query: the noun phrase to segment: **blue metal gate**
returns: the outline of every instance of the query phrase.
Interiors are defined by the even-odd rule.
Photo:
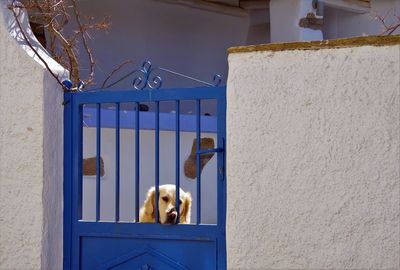
[[[200,87],[202,88],[123,91],[71,92],[65,93],[64,132],[65,155],[64,160],[64,269],[203,269],[226,269],[225,217],[226,213],[226,187],[224,163],[225,159],[224,145],[225,133],[226,91],[225,87]],[[196,206],[192,211],[196,217],[192,224],[165,225],[158,223],[139,223],[140,191],[139,155],[140,147],[139,136],[142,120],[140,107],[142,103],[151,102],[153,107],[148,113],[154,115],[154,151],[155,160],[154,169],[156,193],[156,201],[158,201],[158,188],[161,178],[159,166],[160,134],[163,125],[159,103],[167,101],[175,105],[172,117],[174,117],[175,155],[174,169],[176,173],[173,184],[179,187],[182,183],[180,177],[181,166],[180,145],[180,129],[183,129],[181,103],[188,100],[194,101],[195,109],[190,118],[196,140],[196,194],[194,194]],[[120,162],[121,150],[120,131],[123,127],[121,114],[124,103],[134,104],[127,115],[132,117],[136,136],[134,140],[135,172],[130,178],[135,188],[133,195],[135,203],[134,220],[121,222],[120,217]],[[115,166],[115,189],[114,200],[115,214],[113,220],[102,220],[100,210],[104,205],[100,196],[101,180],[101,128],[106,126],[102,104],[113,104],[115,111],[115,123],[112,127],[115,135]],[[85,123],[85,106],[89,105],[90,110],[96,112],[97,118],[91,122],[96,140],[96,150],[95,154],[96,174],[93,180],[95,184],[95,217],[91,220],[86,220],[83,216],[83,131]],[[210,209],[201,209],[202,202],[207,194],[202,194],[202,181],[200,156],[208,153],[215,153],[217,168],[214,179],[217,190],[216,217],[216,224],[202,224],[202,213]],[[214,100],[216,104],[216,147],[206,150],[200,146],[201,138],[202,119],[201,105],[204,100]],[[157,216],[159,205],[155,204]]]

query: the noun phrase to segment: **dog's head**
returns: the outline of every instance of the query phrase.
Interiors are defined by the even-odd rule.
[[[176,193],[175,185],[160,185],[159,188],[159,222],[162,224],[175,224],[177,220]],[[190,221],[191,196],[189,192],[185,192],[180,188],[179,210],[180,214],[180,223],[186,224],[191,222]],[[146,213],[154,218],[155,216],[155,187],[152,187],[148,192],[144,205],[144,209]]]

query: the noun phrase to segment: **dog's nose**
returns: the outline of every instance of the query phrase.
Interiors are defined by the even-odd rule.
[[[169,214],[168,214],[167,218],[168,216],[168,221],[172,223],[175,222],[175,221],[177,217],[177,216],[176,212],[173,212]]]
[[[175,214],[176,216],[176,208],[174,207],[170,209],[169,209],[167,213],[168,215]]]
[[[176,223],[177,215],[176,208],[172,208],[167,211],[167,217],[166,224],[172,224]]]
[[[174,223],[177,217],[177,215],[176,208],[170,208],[172,209],[168,210],[167,215],[168,220],[170,223]]]

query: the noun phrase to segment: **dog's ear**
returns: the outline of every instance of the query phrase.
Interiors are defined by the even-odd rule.
[[[146,201],[145,199],[144,206],[145,212],[152,217],[154,217],[155,205],[155,188],[153,187],[151,188],[150,188],[147,194]]]
[[[184,200],[182,204],[182,212],[180,218],[180,223],[190,223],[191,207],[192,200],[191,196],[189,192],[186,192],[186,195]]]

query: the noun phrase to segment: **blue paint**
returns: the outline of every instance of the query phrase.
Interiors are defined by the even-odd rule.
[[[172,260],[167,256],[149,247],[144,246],[128,253],[122,256],[107,262],[97,267],[94,264],[93,267],[97,269],[102,269],[106,270],[111,269],[117,265],[120,267],[122,265],[127,268],[137,270],[152,270],[157,269],[170,270],[189,270],[186,267]],[[140,260],[137,260],[138,257],[144,257],[147,255],[152,261],[151,265],[148,263],[144,263]]]
[[[175,122],[175,127],[176,131],[175,135],[176,139],[175,144],[175,155],[176,159],[175,162],[176,168],[175,173],[176,181],[176,199],[177,219],[177,223],[181,222],[180,221],[180,202],[179,204],[180,198],[180,101],[176,99],[176,106],[175,111],[176,109]]]
[[[64,180],[63,185],[63,192],[64,204],[68,207],[64,207],[63,216],[63,234],[64,254],[63,269],[71,269],[71,265],[72,229],[72,208],[67,206],[72,204],[71,196],[72,192],[72,187],[71,183],[72,175],[72,147],[73,143],[72,136],[73,121],[72,116],[72,97],[70,93],[66,92],[64,94],[64,159],[63,164],[64,168],[63,173]]]
[[[164,113],[160,112],[160,130],[167,131],[175,131],[176,113]],[[145,112],[141,111],[139,120],[140,124],[140,129],[145,130],[154,130],[155,126],[155,112]],[[136,128],[136,121],[135,117],[136,111],[125,111],[121,111],[120,127],[123,129],[132,129]],[[180,130],[186,132],[195,132],[196,128],[195,115],[180,114]],[[101,108],[102,117],[101,118],[101,124],[102,128],[115,128],[114,116],[115,110],[111,109]],[[217,117],[209,116],[201,116],[202,131],[209,133],[217,133]],[[84,109],[84,120],[86,125],[90,127],[96,127],[96,108],[86,106]]]
[[[116,125],[115,129],[116,131],[116,148],[115,146],[116,152],[116,159],[115,157],[116,162],[115,167],[116,167],[115,184],[116,182],[115,191],[115,219],[118,223],[119,219],[119,215],[120,189],[120,103],[116,103],[115,117]]]
[[[217,210],[218,227],[221,228],[221,233],[224,237],[219,238],[218,245],[218,250],[217,269],[226,269],[227,265],[226,256],[227,258],[226,249],[226,229],[226,197],[227,191],[226,170],[226,151],[218,151],[217,154],[217,180],[218,178],[217,187],[218,191]],[[226,93],[224,90],[223,94],[223,98],[218,99],[218,108],[217,106],[218,114],[218,131],[217,148],[222,149],[226,149]]]
[[[225,150],[222,148],[211,148],[213,149],[198,150],[197,149],[196,154],[202,155],[203,154],[214,153],[218,152],[222,152]]]
[[[78,226],[79,222],[82,218],[82,143],[83,132],[82,129],[82,105],[75,102],[75,95],[71,94],[72,105],[72,129],[71,133],[72,141],[70,146],[72,154],[70,162],[71,164],[72,175],[70,179],[64,179],[64,181],[69,181],[71,185],[71,194],[69,194],[71,203],[70,205],[64,204],[65,210],[72,213],[70,222],[72,227],[71,234],[71,269],[79,269],[79,260],[73,258],[79,258],[81,251],[80,239]],[[71,207],[70,211],[68,207]]]
[[[65,88],[65,89],[70,90],[72,89],[73,85],[72,81],[67,79],[63,81],[62,82],[62,83]]]
[[[141,103],[137,102],[136,101],[135,120],[135,216],[137,223],[139,220],[139,189],[140,169],[140,139],[139,141],[140,133],[140,116],[139,118],[140,113],[139,108]]]
[[[196,172],[197,194],[197,224],[201,224],[201,182],[200,163],[200,156],[197,152],[201,150],[200,144],[201,140],[201,102],[200,100],[196,100]]]
[[[225,156],[225,117],[226,106],[225,87],[214,88],[178,89],[129,91],[77,92],[65,94],[65,101],[69,101],[65,108],[65,123],[64,135],[65,139],[64,160],[64,269],[101,269],[117,267],[121,269],[139,269],[143,266],[158,269],[226,269],[226,251],[225,228],[226,201]],[[148,116],[155,116],[154,124],[156,143],[156,157],[158,161],[159,143],[159,133],[163,125],[163,113],[159,113],[159,102],[164,100],[176,101],[176,113],[165,116],[175,125],[167,124],[176,134],[176,163],[179,164],[179,134],[185,121],[180,113],[179,102],[183,100],[196,100],[196,116],[188,116],[195,128],[197,140],[197,184],[200,189],[199,156],[212,151],[217,152],[217,165],[218,171],[215,179],[218,183],[218,225],[201,225],[201,203],[198,204],[198,224],[184,225],[185,224],[170,225],[137,223],[133,221],[129,223],[118,222],[118,211],[116,208],[116,220],[109,222],[100,221],[100,187],[96,188],[96,221],[82,221],[82,119],[88,108],[82,109],[84,104],[116,103],[117,111],[111,111],[114,121],[109,128],[116,128],[116,160],[115,167],[119,167],[119,155],[120,148],[119,131],[124,124],[122,111],[118,113],[119,103],[134,103],[138,109],[140,102],[156,102],[156,111]],[[206,120],[211,118],[200,116],[200,102],[204,99],[216,99],[218,113],[214,130],[217,134],[217,148],[213,149],[200,150],[200,136]],[[135,111],[129,114],[136,131],[135,144],[136,170],[132,178],[135,183],[136,218],[138,217],[139,197],[139,128],[144,120],[141,116],[144,112]],[[96,127],[97,153],[96,152],[97,174],[100,175],[100,127],[104,128],[107,112],[98,106],[92,110],[97,111],[97,117],[92,125]],[[155,185],[159,184],[159,175],[158,162],[155,165],[156,174]],[[116,198],[118,195],[119,184],[116,180]],[[120,178],[118,168],[115,179]],[[181,168],[177,165],[175,169],[178,173]],[[176,185],[180,184],[178,175]],[[86,124],[90,119],[84,118]]]
[[[101,174],[101,126],[101,112],[100,108],[101,104],[99,102],[96,106],[96,117],[97,115],[96,124],[96,221],[100,220],[100,203],[101,190],[100,192],[101,186],[100,182]]]
[[[155,174],[155,202],[160,202],[159,201],[159,122],[160,124],[159,117],[159,101],[156,101],[155,123]],[[155,203],[155,222],[159,222],[159,204]]]

